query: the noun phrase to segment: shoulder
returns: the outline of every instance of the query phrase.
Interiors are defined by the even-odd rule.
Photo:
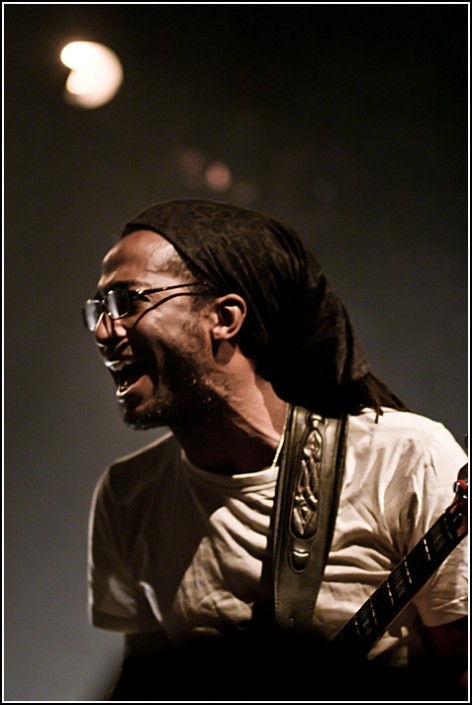
[[[404,452],[409,449],[413,452],[426,452],[434,454],[446,452],[452,452],[455,456],[465,457],[465,454],[451,433],[442,423],[418,414],[385,408],[382,415],[377,418],[374,410],[366,410],[358,416],[349,416],[349,443],[356,446],[368,446],[381,449],[396,448]]]
[[[165,472],[180,462],[181,452],[180,445],[172,432],[167,434],[139,450],[115,460],[102,475],[97,484],[95,492],[96,496],[103,501],[112,500],[114,504],[124,506],[130,504],[139,496],[143,496],[156,485],[160,478],[172,473]]]
[[[441,482],[448,482],[456,478],[459,470],[467,460],[466,454],[447,428],[441,423],[415,413],[384,409],[384,413],[377,420],[374,410],[368,410],[357,416],[350,416],[349,421],[347,454],[357,465],[361,463],[366,468],[371,468],[374,474],[381,473],[390,477],[394,474],[398,477],[402,475],[408,478],[415,475],[431,479],[435,477],[442,478]]]
[[[398,560],[410,550],[451,502],[453,498],[453,484],[461,467],[467,462],[467,456],[450,432],[441,423],[415,413],[384,409],[384,414],[376,420],[374,411],[367,410],[358,416],[350,416],[343,489],[341,498],[340,511],[354,526],[359,517],[364,526],[376,526],[386,545],[393,544],[395,550],[391,557]]]

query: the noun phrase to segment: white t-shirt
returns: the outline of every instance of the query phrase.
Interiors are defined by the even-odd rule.
[[[191,465],[172,433],[140,451],[115,463],[104,473],[95,491],[90,520],[89,565],[89,604],[92,623],[99,627],[130,633],[164,630],[172,642],[179,642],[192,634],[217,632],[226,626],[239,626],[251,618],[253,603],[262,593],[260,580],[278,468],[231,476],[204,471]],[[467,457],[443,425],[414,414],[385,409],[377,424],[372,410],[350,418],[344,478],[332,544],[313,619],[315,630],[329,638],[335,635],[453,500],[452,485]],[[388,652],[392,663],[406,662],[417,645],[414,624],[418,614],[426,627],[443,624],[467,615],[467,540],[459,545],[377,644],[370,656]]]

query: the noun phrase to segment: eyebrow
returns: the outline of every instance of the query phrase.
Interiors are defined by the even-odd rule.
[[[139,286],[135,280],[119,280],[113,282],[105,289],[97,289],[94,296],[97,298],[101,298],[106,293],[114,289],[121,288],[131,289],[135,289],[144,288],[141,286]]]

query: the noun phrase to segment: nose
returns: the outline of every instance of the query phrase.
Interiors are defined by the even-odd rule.
[[[103,311],[100,317],[95,332],[95,338],[97,343],[100,348],[111,348],[128,335],[126,328],[120,319],[112,319],[107,312]]]

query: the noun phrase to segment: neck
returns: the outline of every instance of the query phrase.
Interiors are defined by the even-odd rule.
[[[189,460],[200,468],[223,474],[237,474],[259,471],[270,466],[273,462],[284,427],[287,404],[276,395],[270,383],[255,376],[254,384],[250,390],[246,389],[245,394],[231,395],[224,405],[225,412],[220,413],[209,421],[187,428],[173,429]]]

